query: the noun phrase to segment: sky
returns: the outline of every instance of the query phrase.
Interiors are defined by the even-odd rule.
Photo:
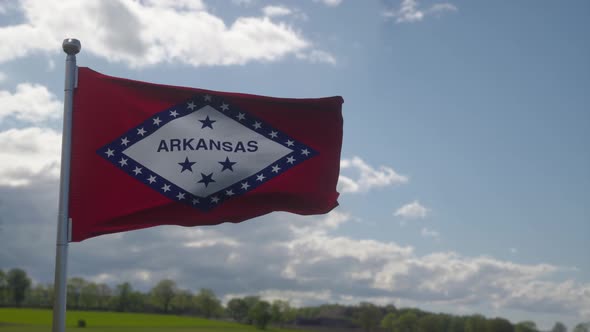
[[[326,215],[305,217],[279,212],[238,224],[188,228],[168,226],[102,236],[70,245],[68,274],[112,285],[128,281],[144,292],[163,278],[173,278],[183,289],[211,288],[222,299],[255,294],[268,299],[286,299],[296,306],[329,303],[356,304],[363,301],[458,314],[480,313],[489,317],[502,316],[514,321],[533,320],[543,329],[560,320],[570,326],[590,319],[590,41],[590,1],[465,1],[390,0],[374,1],[332,0],[226,0],[0,1],[0,269],[25,268],[36,283],[53,282],[63,103],[64,59],[61,42],[70,36],[82,41],[77,63],[105,74],[163,84],[282,97],[343,96],[344,133],[339,184],[340,206]]]

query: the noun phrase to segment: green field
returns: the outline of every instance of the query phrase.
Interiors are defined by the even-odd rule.
[[[66,331],[111,332],[125,331],[174,332],[187,332],[191,331],[202,332],[218,332],[259,331],[252,326],[220,321],[191,317],[151,314],[116,313],[110,312],[68,311],[66,321]],[[51,331],[52,317],[52,311],[41,309],[28,309],[0,308],[0,332],[30,332]],[[77,328],[77,322],[81,319],[86,320],[87,328]],[[286,332],[295,330],[268,328],[267,331],[276,332]]]

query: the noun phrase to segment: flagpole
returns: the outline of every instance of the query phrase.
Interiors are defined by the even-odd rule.
[[[66,304],[67,294],[67,259],[70,227],[68,214],[69,208],[70,162],[71,158],[71,140],[73,97],[74,90],[76,83],[77,77],[76,54],[81,50],[81,43],[76,39],[65,39],[62,44],[62,48],[67,55],[66,59],[65,74],[64,101],[64,110],[62,136],[60,187],[57,235],[54,285],[53,332],[65,332],[65,326]]]

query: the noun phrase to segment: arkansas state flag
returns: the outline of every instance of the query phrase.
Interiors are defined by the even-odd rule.
[[[69,215],[72,220],[72,241],[79,241],[102,234],[126,231],[167,224],[187,226],[218,224],[224,222],[239,222],[274,211],[286,211],[303,215],[327,213],[338,204],[336,186],[338,178],[343,124],[341,109],[343,99],[339,97],[312,99],[287,99],[159,85],[106,76],[87,68],[78,68],[78,83],[74,97]]]

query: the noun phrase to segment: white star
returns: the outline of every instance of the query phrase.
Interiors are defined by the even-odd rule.
[[[170,191],[170,185],[166,184],[164,184],[164,185],[161,189],[165,192]]]
[[[188,101],[187,107],[188,109],[193,110],[195,108],[195,104],[191,101],[189,103]]]
[[[257,174],[257,181],[263,181],[265,177],[263,174],[259,174],[258,176]]]
[[[255,121],[255,124],[254,122],[253,126],[255,129],[260,129],[261,127],[261,123],[257,121]]]
[[[158,118],[160,117],[157,117],[153,119],[153,124],[159,126],[162,121]]]
[[[111,150],[109,147],[106,152],[105,152],[108,157],[110,157],[114,156],[114,150]]]
[[[239,113],[237,116],[238,120],[240,121],[245,119],[245,114],[243,113]]]
[[[212,204],[213,203],[217,203],[219,202],[219,198],[215,196],[214,195],[211,199]]]
[[[121,145],[123,145],[127,146],[128,142],[129,144],[129,139],[128,141],[127,137],[124,137],[121,141]]]
[[[277,165],[274,165],[272,168],[272,172],[277,173],[278,173],[278,172],[280,169],[281,168]]]
[[[134,170],[132,171],[136,174],[135,175],[141,174],[142,172],[142,168],[136,166]]]
[[[148,179],[148,180],[150,183],[151,184],[155,182],[156,182],[156,177],[153,175],[151,175]]]
[[[293,141],[289,139],[290,140],[287,140],[286,144],[290,147],[294,145],[294,141]]]
[[[228,196],[232,196],[234,195],[233,190],[229,189],[231,190],[228,190],[224,193]]]
[[[127,164],[128,159],[122,158],[121,159],[119,162],[121,166],[122,168],[122,166],[126,166]]]
[[[270,135],[272,138],[276,138],[278,133],[276,131],[272,131],[271,130]]]
[[[138,135],[145,136],[143,135],[147,132],[142,128],[144,127],[138,129]]]
[[[195,198],[195,199],[192,200],[192,204],[195,205],[199,203],[200,201],[199,200]]]
[[[210,101],[212,100],[212,96],[207,94],[204,96],[204,100],[206,101]]]
[[[176,196],[178,200],[181,200],[185,198],[185,193],[179,192],[180,193]]]
[[[242,182],[244,183],[241,183],[241,189],[246,190],[251,186],[246,182]]]
[[[307,149],[303,149],[301,152],[303,155],[308,156],[310,153]]]
[[[295,158],[293,156],[289,156],[287,159],[287,161],[288,163],[293,164],[295,162]]]
[[[174,118],[178,116],[179,115],[177,111],[175,110],[174,110],[170,112],[170,116],[174,117]]]
[[[225,103],[222,103],[221,108],[223,111],[227,111],[229,109],[229,105]]]

